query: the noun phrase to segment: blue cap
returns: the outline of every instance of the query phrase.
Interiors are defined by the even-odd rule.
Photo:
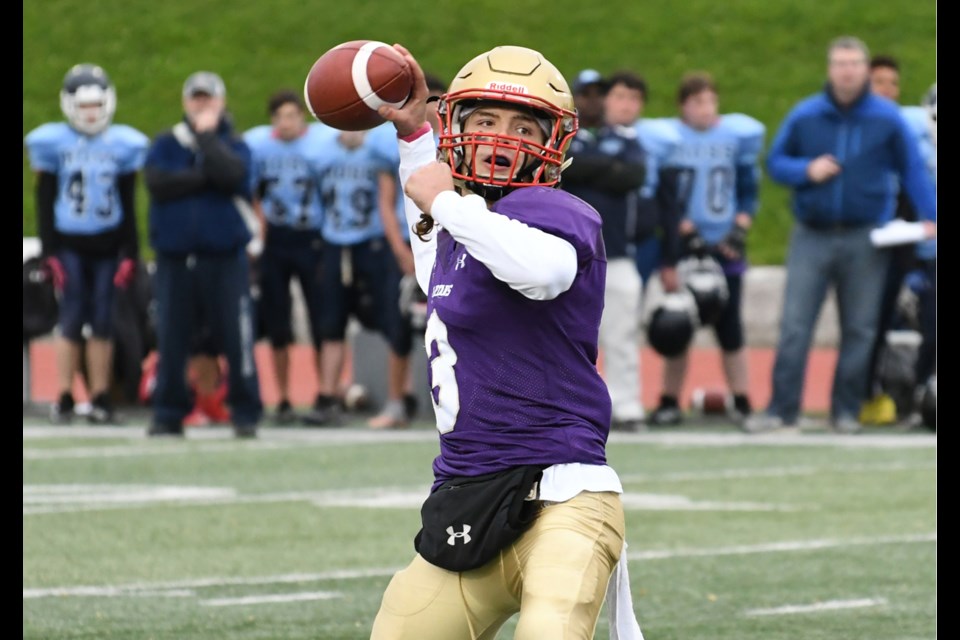
[[[609,87],[609,83],[596,69],[584,69],[577,74],[573,87],[573,93],[580,93],[590,86],[594,85],[599,86],[604,93]]]

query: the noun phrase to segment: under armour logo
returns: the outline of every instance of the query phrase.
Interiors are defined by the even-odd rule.
[[[447,545],[454,546],[458,538],[462,538],[464,544],[468,544],[471,540],[469,533],[471,526],[467,524],[463,524],[463,531],[457,532],[451,525],[445,529],[449,536],[447,541]]]
[[[465,252],[464,254],[458,256],[455,265],[455,270],[459,270],[460,268],[465,267],[465,261],[467,256]]]

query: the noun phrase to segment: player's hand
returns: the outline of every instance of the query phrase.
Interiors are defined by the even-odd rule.
[[[407,181],[404,191],[414,202],[422,213],[429,214],[435,199],[442,191],[454,191],[454,183],[450,166],[446,163],[436,162],[431,162],[416,170]]]
[[[413,85],[411,93],[406,103],[399,109],[384,105],[378,111],[379,115],[394,124],[398,137],[406,137],[418,131],[426,122],[426,101],[429,96],[424,73],[418,62],[406,48],[398,44],[393,44],[394,48],[408,63],[413,73]]]
[[[832,154],[824,154],[816,158],[809,163],[807,167],[807,175],[812,182],[817,183],[821,183],[833,178],[841,172],[842,168],[836,159]]]
[[[748,227],[737,223],[731,229],[727,235],[718,246],[720,253],[726,258],[732,260],[738,260],[744,256],[746,247],[746,241],[749,229]]]
[[[690,255],[699,258],[705,257],[707,253],[707,244],[697,230],[694,227],[693,230],[685,233],[681,233],[680,242],[681,240],[681,250],[684,255]]]
[[[134,281],[136,274],[136,261],[130,258],[125,258],[120,261],[114,275],[113,282],[116,288],[125,289]]]
[[[57,293],[62,293],[66,284],[67,276],[64,268],[60,260],[55,256],[49,256],[44,261],[44,266],[52,281],[54,288]]]
[[[205,106],[194,114],[192,123],[195,131],[199,133],[215,130],[217,128],[225,106],[224,100],[220,98],[211,97]]]

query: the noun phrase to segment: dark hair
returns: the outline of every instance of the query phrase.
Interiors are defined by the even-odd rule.
[[[622,85],[630,89],[639,91],[645,102],[648,96],[648,88],[645,79],[641,76],[629,70],[621,70],[613,73],[606,80],[608,88],[612,88],[618,85]]]
[[[288,103],[294,104],[302,111],[304,108],[302,97],[300,93],[289,89],[282,89],[271,95],[267,103],[268,109],[268,115],[273,116],[279,108]]]
[[[693,71],[685,74],[682,78],[678,88],[677,99],[679,104],[683,104],[688,98],[707,90],[718,93],[718,88],[711,74],[704,71]]]
[[[428,72],[424,73],[427,87],[429,92],[438,92],[442,93],[446,91],[447,85],[438,76]]]
[[[878,68],[889,68],[899,73],[900,69],[898,60],[894,56],[886,54],[877,54],[870,59],[870,67],[871,71]]]

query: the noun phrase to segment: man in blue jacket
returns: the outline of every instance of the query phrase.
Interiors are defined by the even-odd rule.
[[[230,413],[236,437],[255,437],[263,408],[253,347],[255,338],[247,246],[256,239],[257,225],[250,203],[251,151],[234,130],[225,110],[226,91],[223,81],[216,73],[201,71],[190,75],[183,87],[184,120],[156,137],[149,149],[145,167],[145,180],[150,196],[149,219],[150,241],[156,253],[155,295],[157,302],[157,328],[159,361],[154,398],[154,418],[148,433],[152,436],[183,436],[183,419],[193,406],[185,374],[188,356],[203,327],[216,340],[218,351],[227,357]]]
[[[835,288],[840,320],[840,344],[831,397],[830,418],[832,428],[839,433],[857,433],[861,428],[858,417],[879,317],[880,304],[890,253],[871,244],[870,231],[894,219],[899,183],[913,204],[929,238],[936,235],[936,190],[919,154],[914,138],[894,103],[871,94],[869,86],[869,50],[858,38],[846,36],[835,39],[828,48],[828,81],[823,91],[803,100],[792,109],[778,131],[766,158],[770,177],[792,189],[792,209],[797,222],[791,236],[779,340],[773,372],[772,397],[765,413],[754,416],[743,424],[747,432],[759,432],[798,426],[807,358],[815,325],[829,287]]]

